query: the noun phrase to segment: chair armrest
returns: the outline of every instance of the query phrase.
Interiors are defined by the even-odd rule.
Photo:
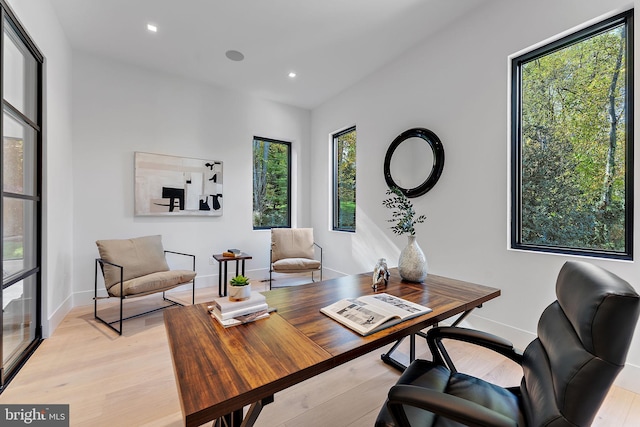
[[[449,339],[471,343],[491,350],[500,354],[508,358],[521,365],[523,356],[521,351],[514,348],[511,342],[496,335],[481,331],[466,328],[454,327],[438,327],[430,329],[427,333],[427,342],[434,358],[434,361],[444,365],[442,356],[445,356],[449,365],[450,361],[441,341],[443,339]],[[448,367],[454,371],[455,369],[452,364]]]
[[[387,407],[400,426],[410,426],[402,405],[408,405],[422,409],[466,425],[482,427],[488,426],[503,427],[510,427],[517,426],[517,423],[505,416],[475,403],[455,396],[416,386],[408,385],[396,385],[391,388],[388,395]]]
[[[101,258],[96,258],[96,268],[94,281],[95,283],[95,292],[94,299],[97,299],[97,265],[100,264],[100,269],[102,273],[104,279],[104,264],[107,264],[117,268],[120,270],[120,281],[119,279],[120,287],[120,295],[123,295],[123,288],[124,266],[116,264],[112,262],[107,261]]]
[[[96,261],[97,262],[101,265],[101,268],[104,264],[108,264],[115,267],[120,269],[122,271],[124,268],[124,266],[113,263],[105,260],[101,258],[97,258]]]
[[[174,254],[182,256],[191,257],[192,259],[193,271],[195,271],[195,255],[191,254],[184,253],[167,250],[164,250],[165,255],[168,253]]]

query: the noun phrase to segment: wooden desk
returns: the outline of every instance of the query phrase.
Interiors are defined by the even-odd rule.
[[[252,405],[247,415],[248,426],[264,404],[273,401],[273,394],[358,357],[460,313],[465,313],[500,295],[500,290],[447,278],[429,275],[424,284],[402,283],[397,272],[393,270],[388,286],[379,290],[433,308],[431,313],[411,319],[368,336],[363,337],[321,313],[319,309],[340,299],[371,294],[371,272],[304,285],[284,288],[265,292],[269,305],[279,310],[268,318],[248,324],[225,329],[209,316],[206,303],[165,310],[164,317],[185,424],[189,427],[203,424],[235,412],[232,424],[239,425],[243,406]]]
[[[219,264],[219,296],[227,296],[227,273],[228,269],[227,266],[228,262],[232,261],[236,261],[236,277],[239,273],[239,261],[241,261],[241,268],[242,266],[241,274],[244,275],[245,273],[245,260],[252,259],[253,256],[243,253],[238,256],[232,257],[227,257],[222,254],[214,254],[213,257]],[[223,263],[224,265],[224,281],[223,283],[222,268]]]

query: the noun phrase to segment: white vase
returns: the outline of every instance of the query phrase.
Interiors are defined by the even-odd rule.
[[[408,235],[408,245],[401,251],[398,264],[399,274],[403,280],[413,282],[423,282],[427,276],[428,268],[426,257],[417,242],[415,235]]]
[[[243,286],[237,286],[229,285],[229,301],[242,301],[250,298],[251,294],[251,284]]]

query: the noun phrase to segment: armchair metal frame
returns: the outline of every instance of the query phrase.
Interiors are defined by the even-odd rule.
[[[96,258],[95,263],[94,288],[94,318],[109,327],[120,335],[122,335],[123,321],[135,318],[171,307],[176,306],[184,306],[184,304],[166,297],[166,290],[161,292],[163,300],[169,302],[170,304],[123,318],[123,304],[124,300],[133,298],[151,295],[161,291],[156,291],[133,295],[124,295],[124,266],[107,261],[100,258]],[[113,266],[120,270],[120,278],[119,282],[120,290],[120,295],[119,312],[119,319],[109,321],[102,318],[98,315],[98,300],[112,298],[112,296],[98,297],[98,265],[100,265],[100,269],[104,277],[104,263]],[[166,250],[164,250],[165,257],[167,253],[169,253],[192,258],[192,267],[195,272],[195,255]],[[191,280],[192,286],[192,304],[195,304],[195,278]],[[112,326],[119,322],[119,328]]]

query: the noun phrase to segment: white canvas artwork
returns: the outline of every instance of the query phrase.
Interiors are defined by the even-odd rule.
[[[223,163],[218,161],[139,152],[135,152],[135,216],[176,216],[183,215],[206,216],[221,216],[223,211]]]

